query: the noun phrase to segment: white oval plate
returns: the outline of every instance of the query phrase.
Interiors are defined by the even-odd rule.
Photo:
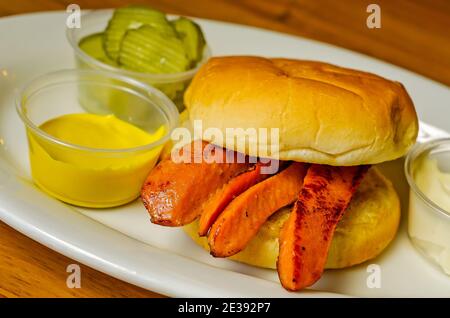
[[[159,227],[150,223],[145,210],[138,201],[118,209],[100,210],[78,209],[48,197],[32,184],[29,173],[27,147],[24,129],[14,110],[14,94],[27,80],[46,72],[74,66],[72,53],[64,35],[66,14],[54,12],[0,18],[0,31],[2,35],[0,45],[0,219],[24,234],[60,253],[108,274],[136,285],[170,296],[193,297],[266,297],[353,296],[450,296],[450,280],[415,251],[408,240],[405,227],[405,216],[397,238],[381,256],[371,262],[343,270],[329,270],[311,289],[297,293],[287,292],[279,285],[276,271],[260,269],[221,259],[214,259],[188,239],[180,229]],[[248,27],[203,20],[198,20],[204,30],[214,55],[248,54],[320,60],[373,72],[404,83],[415,103],[421,120],[441,129],[425,126],[433,137],[446,135],[443,130],[450,131],[450,91],[447,87],[400,68],[350,51],[314,41]],[[402,161],[382,165],[387,175],[394,179],[405,209],[408,190],[403,176]],[[380,289],[367,284],[369,264],[379,264],[381,283]]]

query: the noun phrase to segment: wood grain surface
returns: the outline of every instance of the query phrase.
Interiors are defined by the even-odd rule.
[[[53,251],[21,234],[0,221],[0,297],[162,297],[157,294],[118,280],[74,261]],[[66,282],[71,273],[66,272],[69,264],[78,264],[81,269],[81,288],[68,288]]]
[[[130,3],[149,4],[166,12],[226,21],[256,26],[302,36],[334,44],[367,54],[406,68],[450,86],[450,1],[446,0],[294,0],[148,0],[131,1],[111,0],[28,0],[6,1],[1,0],[0,5],[0,16],[51,10],[63,10],[71,3],[78,3],[82,9],[117,7]],[[82,265],[82,289],[69,289],[66,285],[66,266],[75,262],[35,242],[0,222],[0,297],[155,297],[159,295],[120,281]],[[366,27],[367,7],[371,2],[381,6],[381,29],[370,29]]]

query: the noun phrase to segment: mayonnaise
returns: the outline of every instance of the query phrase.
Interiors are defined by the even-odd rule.
[[[450,173],[446,173],[439,169],[437,160],[425,157],[420,159],[422,161],[418,163],[414,176],[415,181],[419,189],[432,201],[450,214]]]
[[[418,157],[413,164],[412,177],[418,189],[431,201],[441,209],[446,212],[440,211],[425,201],[412,189],[410,195],[409,218],[409,234],[414,244],[426,255],[430,258],[442,268],[450,276],[450,173],[444,171],[439,167],[437,159],[424,155]]]
[[[39,128],[46,133],[57,139],[76,146],[69,147],[42,137],[29,130],[30,160],[33,179],[38,186],[51,195],[63,201],[84,207],[108,207],[115,206],[129,202],[138,196],[143,182],[150,169],[154,166],[161,151],[162,145],[152,149],[126,151],[129,149],[149,144],[158,140],[164,135],[164,126],[152,134],[146,132],[131,124],[110,115],[104,116],[84,113],[64,115],[50,120],[42,124]]]

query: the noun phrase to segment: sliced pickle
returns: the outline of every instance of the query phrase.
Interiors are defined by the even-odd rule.
[[[158,73],[175,73],[187,70],[189,66],[189,60],[185,52],[183,44],[181,40],[174,36],[169,36],[158,31],[159,30],[147,25],[144,25],[137,29],[128,30],[125,35],[122,41],[118,57],[119,63],[123,68],[139,72]]]
[[[113,16],[110,20],[104,34],[103,43],[106,54],[112,59],[117,61],[119,53],[121,42],[127,30],[140,28],[143,25],[148,25],[158,30],[161,34],[172,35],[176,33],[174,29],[168,21],[164,13],[142,6],[127,6],[129,7],[120,8],[115,10]]]
[[[202,56],[205,44],[205,39],[200,27],[194,22],[184,17],[181,17],[176,20],[170,21],[181,38],[187,54],[191,62],[191,66],[193,66],[202,59]]]
[[[117,66],[117,63],[109,58],[106,54],[103,47],[102,41],[103,33],[97,33],[88,36],[84,38],[79,42],[79,46],[82,51],[101,62],[105,63],[110,65]]]

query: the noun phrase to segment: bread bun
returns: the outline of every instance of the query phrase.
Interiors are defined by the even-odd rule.
[[[225,135],[225,128],[279,128],[279,156],[268,155],[277,159],[343,166],[367,164],[373,164],[395,159],[405,154],[409,147],[414,144],[418,130],[418,122],[413,104],[402,84],[382,78],[376,75],[319,62],[273,58],[244,57],[221,57],[211,58],[196,74],[184,97],[185,104],[189,112],[191,121],[197,119],[202,120],[203,130],[210,128],[218,128],[225,136],[225,140],[212,140],[211,136],[205,136],[204,139],[230,149],[246,153],[253,156],[263,156],[258,153],[258,139],[252,139],[245,145],[233,144],[234,136]],[[266,146],[271,146],[275,141],[271,141]]]
[[[372,167],[362,181],[343,217],[338,224],[329,250],[326,268],[342,268],[358,264],[375,257],[389,244],[396,234],[400,218],[400,201],[390,181],[385,178],[376,168]],[[290,208],[284,208],[273,215],[268,219],[257,234],[244,250],[229,258],[234,260],[256,266],[275,269],[279,250],[278,239],[280,230],[290,212]],[[184,227],[188,235],[197,243],[206,249],[210,249],[206,237],[199,237],[197,233],[198,220]]]

